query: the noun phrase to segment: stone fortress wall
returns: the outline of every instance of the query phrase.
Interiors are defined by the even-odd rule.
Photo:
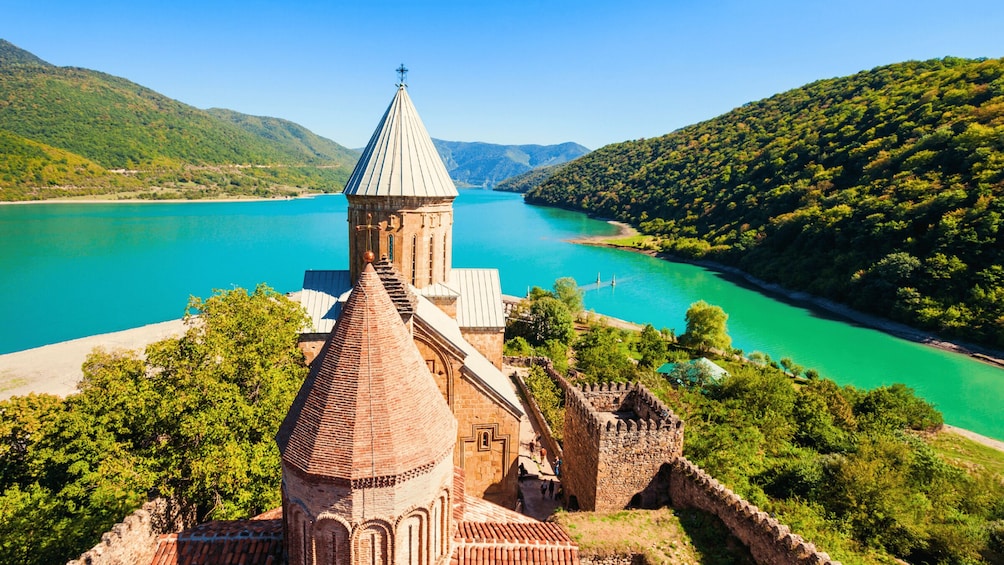
[[[739,540],[747,546],[756,562],[783,565],[839,565],[838,561],[832,560],[827,553],[819,551],[815,546],[790,530],[790,528],[741,498],[684,457],[679,457],[671,463],[669,491],[672,505],[676,507],[693,507],[717,516]]]
[[[663,496],[668,485],[659,481],[659,470],[665,463],[683,455],[683,422],[646,389],[638,384],[610,383],[579,388],[570,386],[565,392],[565,434],[563,479],[568,495],[575,496],[580,509],[605,511],[633,507],[655,507]]]
[[[180,531],[194,522],[193,516],[187,516],[171,501],[161,498],[157,498],[146,503],[103,534],[100,542],[93,548],[66,565],[132,565],[136,563],[150,562],[156,551],[159,535]]]
[[[581,509],[600,509],[617,504],[625,498],[624,488],[601,489],[593,507],[586,506],[587,499],[576,493],[589,491],[601,473],[608,473],[608,467],[613,466],[635,473],[646,480],[631,483],[637,486],[644,483],[659,490],[654,506],[662,504],[664,493],[670,506],[695,508],[714,515],[722,521],[734,536],[747,546],[757,563],[776,565],[841,565],[788,527],[735,494],[682,455],[683,427],[675,428],[679,419],[674,415],[663,416],[664,405],[641,385],[614,384],[603,386],[575,387],[555,372],[547,359],[532,359],[527,364],[540,364],[564,391],[566,399],[565,442],[565,462],[562,473],[566,492],[576,495]],[[636,466],[636,457],[645,451],[649,439],[655,442],[654,451],[665,449],[671,453],[653,473],[644,461],[644,470]],[[609,410],[623,408],[626,402],[636,411],[637,419],[618,422],[601,419],[597,405]],[[634,439],[640,446],[629,450],[617,450],[617,441],[609,442],[611,437],[621,440]],[[596,464],[596,477],[591,478],[585,470]],[[607,444],[600,441],[601,432],[609,435]],[[629,502],[613,508],[619,509],[627,507]],[[651,500],[641,500],[643,506]],[[628,400],[632,390],[637,392]],[[515,360],[507,357],[507,364]]]

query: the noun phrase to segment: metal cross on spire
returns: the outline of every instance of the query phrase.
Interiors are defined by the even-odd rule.
[[[399,87],[403,86],[407,86],[406,77],[408,70],[403,63],[395,70],[399,76],[399,83],[396,85]]]
[[[356,225],[354,229],[358,232],[366,230],[367,234],[366,239],[366,249],[363,256],[364,262],[371,262],[375,260],[375,255],[372,249],[372,230],[379,229],[379,225],[372,225],[372,213],[367,213],[367,224],[363,225]]]

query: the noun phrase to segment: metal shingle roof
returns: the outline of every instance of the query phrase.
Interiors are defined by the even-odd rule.
[[[503,308],[499,273],[497,269],[452,269],[450,275],[450,287],[457,290],[460,295],[457,306],[457,321],[462,328],[505,328],[505,317]]]
[[[408,95],[405,87],[401,86],[381,120],[355,167],[343,191],[345,195],[380,196],[455,197],[459,194],[448,172]]]
[[[351,288],[349,270],[309,270],[304,273],[303,287],[300,297],[301,304],[305,309],[311,321],[311,333],[327,333],[331,332],[340,313],[344,301],[339,301],[339,297]]]

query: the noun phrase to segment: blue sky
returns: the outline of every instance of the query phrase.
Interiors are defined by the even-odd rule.
[[[0,0],[0,37],[56,65],[85,67],[120,76],[199,108],[224,107],[250,114],[284,117],[349,147],[363,147],[394,93],[395,69],[402,61],[409,69],[409,92],[432,136],[448,140],[547,144],[573,140],[593,149],[612,142],[655,136],[719,115],[737,106],[820,79],[846,75],[890,63],[947,56],[994,58],[1004,56],[1004,3],[999,0],[829,1],[565,1],[477,0],[432,2],[379,0],[333,1],[94,1]]]

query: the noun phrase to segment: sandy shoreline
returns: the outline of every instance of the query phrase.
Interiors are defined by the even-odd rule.
[[[107,350],[133,350],[142,352],[148,344],[170,337],[181,335],[186,329],[181,319],[146,325],[132,329],[86,337],[7,354],[0,355],[0,400],[32,393],[43,393],[65,396],[76,392],[77,383],[84,377],[81,367],[88,354],[96,347],[102,347]]]

